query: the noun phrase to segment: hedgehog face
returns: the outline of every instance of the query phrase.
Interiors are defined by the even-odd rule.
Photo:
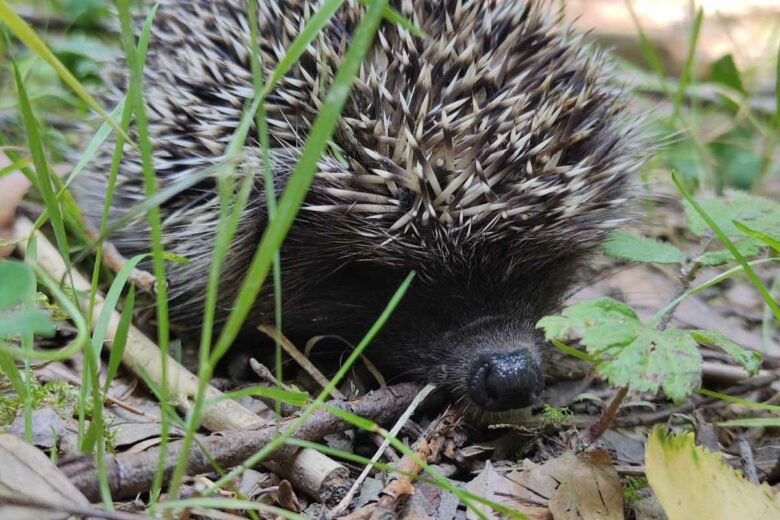
[[[467,270],[447,271],[436,265],[418,266],[417,275],[388,321],[369,346],[366,354],[388,380],[414,380],[433,383],[449,392],[454,400],[464,400],[485,411],[499,411],[531,406],[543,391],[547,346],[540,332],[535,329],[536,321],[556,308],[576,269],[570,261],[535,269],[506,272],[505,257],[489,254]],[[339,335],[355,345],[371,326],[408,272],[391,266],[354,262],[340,267],[327,276],[311,280],[305,289],[296,288],[286,296],[285,332],[301,343],[315,335]],[[299,300],[293,296],[299,292],[307,297]]]

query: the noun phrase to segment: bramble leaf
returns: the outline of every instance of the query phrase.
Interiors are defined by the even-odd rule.
[[[741,192],[729,192],[726,197],[700,200],[696,200],[702,208],[715,222],[720,229],[728,236],[745,236],[734,224],[735,220],[764,233],[772,234],[780,225],[780,204],[768,199],[751,195]],[[696,210],[686,201],[684,205],[689,227],[694,234],[701,236],[711,229]]]
[[[706,344],[714,344],[725,350],[750,371],[756,370],[760,360],[723,336],[707,331],[688,331],[677,329],[656,330],[640,321],[633,309],[607,297],[579,302],[564,310],[561,315],[545,317],[537,323],[537,328],[544,329],[546,340],[555,342],[572,335],[579,336],[588,354],[593,359],[595,370],[614,386],[628,386],[632,392],[656,392],[661,389],[672,400],[679,401],[689,395],[700,382],[702,359],[694,333],[707,338]]]
[[[611,347],[626,345],[633,341],[641,324],[635,312],[629,306],[608,298],[601,298],[580,302],[564,310],[561,316],[548,316],[538,322],[537,328],[545,329],[545,339],[561,339],[571,334],[581,337],[590,354],[598,356]]]
[[[699,384],[702,360],[697,344],[686,331],[671,329],[660,331],[644,329],[634,341],[622,349],[614,359],[604,361],[598,364],[597,369],[613,386],[628,386],[631,391],[656,393],[660,389],[674,401],[680,401],[690,394]]]
[[[605,254],[612,257],[637,262],[649,262],[665,264],[681,263],[685,261],[685,254],[672,244],[657,241],[649,238],[621,231],[611,233],[603,247]]]

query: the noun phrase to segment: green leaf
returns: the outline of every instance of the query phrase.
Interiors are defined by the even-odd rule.
[[[537,323],[537,328],[544,328],[546,340],[562,339],[572,333],[580,336],[589,353],[594,356],[605,354],[608,349],[627,345],[635,339],[642,325],[635,312],[628,306],[607,297],[580,302],[564,310],[561,316],[549,316],[544,318]]]
[[[744,87],[738,70],[731,54],[727,54],[722,57],[711,64],[708,77],[708,81],[718,84],[723,85],[743,95],[748,95]],[[720,97],[722,101],[731,111],[735,112],[739,110],[739,104],[725,96],[721,95]]]
[[[0,369],[5,376],[6,376],[15,392],[21,397],[26,397],[28,393],[26,384],[22,379],[20,372],[13,357],[6,352],[0,350]]]
[[[742,190],[750,190],[759,178],[763,165],[763,160],[760,154],[756,152],[762,147],[757,141],[755,133],[742,129],[737,128],[718,137],[716,141],[711,142],[708,147],[715,159],[713,166],[716,174],[716,190],[721,192],[724,187],[733,187]]]
[[[28,301],[35,296],[36,287],[35,278],[32,272],[21,262],[10,260],[0,261],[0,311],[14,307],[26,300]]]
[[[756,375],[760,368],[762,360],[761,356],[758,352],[746,350],[738,344],[732,341],[720,332],[707,330],[695,330],[690,332],[693,339],[702,344],[720,348],[725,352],[733,359],[745,368],[746,371],[752,376]]]
[[[25,309],[20,311],[4,315],[0,320],[0,339],[28,334],[40,335],[49,337],[53,335],[55,331],[46,314],[37,309]]]
[[[70,266],[69,248],[64,226],[62,213],[54,192],[53,177],[49,170],[43,144],[24,84],[15,63],[12,63],[17,90],[20,110],[27,135],[27,139],[37,176],[35,186],[40,192],[43,197],[46,209],[49,214],[58,249],[66,265]]]
[[[733,222],[738,221],[762,232],[771,232],[780,228],[780,204],[774,201],[742,192],[735,191],[727,193],[725,197],[706,199],[695,201],[698,205],[715,223],[726,236],[745,236]],[[689,201],[685,201],[684,206],[689,228],[695,235],[702,236],[711,228],[705,220]]]
[[[721,84],[726,86],[743,94],[746,94],[740,75],[733,58],[732,54],[727,54],[710,64],[709,81]]]
[[[700,6],[696,12],[690,32],[689,45],[687,55],[680,74],[678,85],[678,89],[674,99],[675,114],[679,114],[680,110],[682,106],[686,91],[694,76],[693,71],[696,52],[696,47],[698,42],[703,16],[703,10]]]
[[[660,388],[673,401],[678,402],[688,396],[699,383],[702,359],[697,344],[686,331],[671,329],[660,331],[646,329],[630,344],[621,350],[614,359],[601,362],[596,369],[614,386],[628,386],[630,390],[640,392],[657,392]]]
[[[638,262],[650,262],[664,264],[683,263],[685,259],[685,254],[672,244],[661,242],[622,231],[614,231],[608,238],[603,247],[605,254],[612,257]]]
[[[677,329],[655,330],[641,323],[632,308],[608,298],[600,298],[580,302],[564,310],[560,316],[548,316],[538,322],[537,327],[545,330],[545,337],[567,353],[571,348],[561,344],[558,339],[573,334],[579,335],[598,373],[607,379],[610,384],[617,387],[628,386],[630,390],[637,392],[656,392],[661,389],[673,401],[678,401],[689,395],[699,382],[702,362],[697,343],[689,332]],[[729,350],[738,354],[732,345],[728,345]]]
[[[100,353],[102,349],[106,333],[112,317],[113,312],[130,275],[139,262],[144,259],[147,255],[143,254],[134,257],[124,262],[121,268],[115,277],[106,296],[100,313],[95,323],[91,341],[91,346],[93,350],[96,360],[99,360]]]

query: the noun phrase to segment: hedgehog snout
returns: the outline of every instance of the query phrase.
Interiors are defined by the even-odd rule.
[[[522,349],[504,353],[492,353],[486,354],[477,359],[472,367],[469,382],[468,395],[474,403],[488,411],[501,411],[511,409],[522,408],[532,405],[543,389],[543,379],[541,369],[527,350]]]

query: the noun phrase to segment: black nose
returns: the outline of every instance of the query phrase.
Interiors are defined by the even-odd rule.
[[[473,402],[489,411],[499,411],[530,406],[543,389],[543,378],[537,363],[532,359],[527,351],[520,350],[512,352],[485,355],[478,360],[471,372],[469,395]]]

